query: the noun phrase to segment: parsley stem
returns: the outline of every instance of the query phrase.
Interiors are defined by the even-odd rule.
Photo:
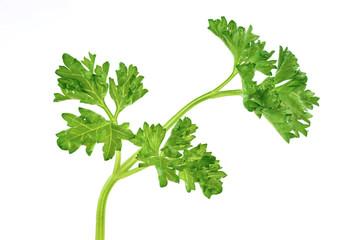
[[[241,96],[243,95],[243,91],[240,89],[236,90],[232,90],[220,91],[210,96],[209,99],[217,98],[221,97],[230,96]]]
[[[178,112],[170,119],[168,121],[163,127],[168,131],[183,115],[195,106],[200,103],[208,99],[213,93],[212,91],[207,93],[206,93],[195,99],[190,102]]]
[[[146,168],[147,167],[137,167],[135,168],[134,168],[123,173],[119,174],[118,178],[121,179],[122,179],[129,176],[134,174]]]
[[[214,92],[218,92],[220,90],[230,82],[237,73],[238,73],[236,68],[234,67],[232,72],[230,76],[221,84],[213,90],[211,91]]]
[[[106,104],[104,100],[102,100],[101,104],[99,106],[105,111],[109,118],[112,122],[117,123],[117,118],[115,118]]]
[[[220,90],[230,81],[231,81],[236,74],[237,74],[237,70],[234,68],[230,76],[220,85],[211,91],[205,94],[204,94],[190,102],[174,115],[163,127],[168,131],[183,115],[195,106],[204,101],[211,98],[216,98],[215,95]],[[219,96],[217,97],[222,97],[223,95]]]
[[[105,236],[105,219],[106,205],[109,194],[111,190],[114,185],[118,180],[118,179],[113,173],[108,179],[107,181],[103,187],[99,197],[97,209],[96,220],[96,240],[104,240]]]
[[[119,113],[125,108],[117,107],[116,111],[114,115],[114,118],[117,119],[118,119]]]
[[[138,149],[135,153],[120,166],[121,172],[125,172],[129,170],[135,163],[137,160],[136,161],[136,156],[137,156],[141,149]]]
[[[113,174],[115,174],[119,171],[121,163],[121,151],[116,151],[115,163],[114,165]]]

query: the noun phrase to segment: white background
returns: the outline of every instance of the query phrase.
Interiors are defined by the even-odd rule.
[[[186,114],[199,126],[195,143],[208,143],[210,149],[219,160],[228,176],[224,181],[224,192],[207,200],[199,190],[188,195],[183,184],[171,184],[164,189],[159,188],[156,171],[150,168],[117,183],[110,195],[107,208],[106,240],[177,239],[314,240],[361,239],[361,223],[360,90],[360,21],[358,1],[115,1],[28,1],[0,0],[0,66],[1,70],[0,165],[0,238],[6,240],[34,239],[39,240],[83,240],[94,239],[97,198],[104,183],[112,171],[113,161],[103,162],[100,145],[89,158],[83,148],[71,155],[57,147],[55,134],[67,127],[60,115],[64,112],[77,113],[79,103],[75,101],[53,103],[53,92],[59,92],[55,70],[61,63],[61,54],[66,52],[80,59],[90,51],[97,54],[98,64],[110,60],[112,77],[119,61],[138,66],[140,73],[145,76],[144,85],[150,91],[145,97],[121,113],[119,122],[129,121],[134,132],[145,121],[152,123],[164,123],[187,102],[219,85],[232,71],[232,56],[222,42],[209,31],[207,19],[225,16],[243,26],[253,25],[255,33],[267,42],[266,50],[278,49],[279,45],[288,46],[299,59],[301,69],[309,75],[309,88],[321,98],[320,107],[316,107],[308,136],[285,143],[269,123],[244,110],[241,98],[231,97],[204,102]],[[132,154],[135,148],[129,144],[123,144],[123,160]],[[229,89],[241,87],[238,75],[230,84]]]

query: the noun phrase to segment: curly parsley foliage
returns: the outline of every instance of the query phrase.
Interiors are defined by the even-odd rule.
[[[109,90],[111,98],[113,99],[116,105],[117,111],[116,109],[116,114],[122,110],[127,106],[132,104],[145,95],[149,91],[143,88],[142,81],[144,77],[142,76],[138,76],[139,73],[136,66],[131,65],[128,67],[123,63],[119,63],[119,70],[116,71],[118,85],[116,85],[114,79],[109,78],[109,82],[110,90]]]
[[[60,132],[56,135],[58,138],[57,143],[61,149],[70,151],[68,153],[73,153],[82,145],[86,146],[86,152],[90,156],[96,143],[104,143],[103,150],[104,159],[107,160],[111,159],[114,155],[116,150],[120,151],[122,144],[121,139],[128,140],[135,138],[133,134],[128,128],[130,123],[124,123],[120,125],[115,124],[96,113],[90,110],[79,107],[80,117],[69,113],[64,113],[62,116],[64,120],[68,122],[69,129]]]
[[[96,66],[94,72],[95,58],[97,56],[89,53],[89,59],[85,57],[82,63],[68,54],[63,54],[63,61],[66,66],[59,66],[55,73],[61,78],[58,78],[58,84],[63,94],[56,93],[54,101],[57,102],[72,99],[76,99],[83,103],[98,105],[103,107],[104,103],[104,99],[108,90],[107,77],[109,69],[109,63],[105,62],[102,66]]]
[[[166,156],[171,157],[179,157],[182,155],[179,151],[185,150],[190,148],[191,146],[192,148],[191,142],[195,137],[192,133],[195,133],[198,127],[194,124],[192,124],[191,120],[185,116],[184,120],[180,119],[173,128],[170,136],[162,149],[162,150]]]
[[[273,125],[285,141],[289,142],[291,138],[298,138],[300,134],[307,135],[307,129],[310,125],[310,118],[313,116],[307,111],[313,109],[313,105],[318,106],[318,102],[319,98],[310,90],[306,90],[307,82],[307,77],[305,73],[300,71],[297,59],[292,52],[287,49],[280,48],[278,62],[276,67],[277,60],[269,60],[275,51],[268,52],[264,50],[265,42],[257,41],[258,37],[252,33],[252,25],[246,30],[242,27],[238,27],[234,21],[228,22],[223,16],[220,20],[209,20],[209,29],[217,36],[221,39],[233,54],[236,68],[242,79],[243,103],[247,110],[253,112],[260,118],[263,116]],[[256,70],[269,77],[259,84],[253,80]],[[271,71],[276,68],[274,76]]]
[[[243,62],[250,62],[255,64],[255,69],[261,72],[266,75],[271,75],[271,70],[277,68],[273,65],[277,62],[274,60],[269,60],[275,51],[268,52],[264,50],[265,42],[256,41],[260,37],[252,33],[253,29],[251,25],[247,30],[243,27],[239,26],[232,20],[228,23],[224,16],[220,19],[215,20],[209,19],[209,25],[208,29],[221,39],[232,53],[234,57],[235,65],[239,64]]]
[[[139,167],[155,166],[158,174],[159,183],[161,187],[166,187],[169,181],[179,183],[179,179],[184,180],[187,192],[195,189],[195,183],[199,183],[204,195],[209,198],[213,195],[218,194],[222,192],[222,184],[221,179],[227,176],[225,173],[220,171],[221,167],[218,160],[209,152],[207,152],[207,144],[200,144],[196,147],[192,147],[191,142],[195,137],[193,134],[197,128],[195,124],[193,124],[189,118],[184,118],[179,120],[172,130],[170,136],[162,148],[161,145],[164,139],[166,130],[159,124],[150,126],[146,123],[144,123],[143,129],[139,129],[137,133],[135,142],[142,147],[137,157],[143,163],[139,163]]]
[[[291,138],[296,138],[300,137],[300,133],[307,137],[307,129],[310,125],[310,119],[312,116],[307,110],[313,109],[313,105],[318,106],[318,99],[312,91],[306,89],[307,77],[305,73],[299,70],[297,59],[292,52],[287,49],[280,48],[277,70],[274,77],[269,77],[259,84],[253,80],[255,68],[254,64],[250,63],[246,63],[237,66],[238,71],[242,79],[244,96],[243,102],[247,110],[255,112],[258,117],[264,116],[275,128],[284,139],[285,141],[289,142]]]
[[[107,81],[109,67],[109,63],[105,62],[102,66],[95,65],[95,59],[96,55],[89,53],[89,58],[84,57],[83,61],[79,61],[68,54],[63,54],[63,58],[64,66],[60,66],[56,71],[58,77],[58,84],[63,94],[56,93],[54,101],[57,102],[67,100],[75,99],[87,104],[96,105],[104,109],[110,119],[108,120],[97,113],[85,108],[79,108],[80,116],[68,113],[62,115],[67,122],[70,128],[57,134],[59,147],[72,153],[76,151],[82,145],[86,146],[86,151],[89,156],[91,154],[96,143],[103,143],[103,155],[105,160],[112,159],[116,151],[120,151],[122,146],[122,140],[130,140],[134,138],[134,134],[128,129],[129,123],[118,124],[117,119],[119,112],[139,99],[147,92],[142,83],[143,77],[138,75],[137,67],[130,65],[128,69],[123,63],[120,63],[119,68],[116,72],[118,85],[116,85],[113,79],[109,78],[109,85]],[[110,90],[110,96],[114,100],[116,107],[116,114],[113,115],[108,108],[104,99]]]

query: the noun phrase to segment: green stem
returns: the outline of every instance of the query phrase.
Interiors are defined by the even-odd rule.
[[[129,170],[136,162],[137,160],[136,161],[136,156],[137,156],[141,149],[141,148],[139,149],[129,158],[120,166],[120,170],[121,172],[125,172]]]
[[[243,95],[243,91],[240,89],[236,90],[231,90],[221,91],[214,94],[209,97],[209,99],[218,98],[228,96],[241,96]]]
[[[129,170],[123,173],[119,174],[119,177],[117,178],[122,179],[129,176],[134,174],[145,169],[147,167],[136,167],[136,168]]]
[[[114,185],[118,180],[118,179],[113,173],[108,179],[104,186],[103,186],[98,202],[96,218],[96,240],[104,240],[105,238],[105,219],[106,205],[109,194],[111,190]]]
[[[106,113],[111,121],[115,123],[117,123],[117,118],[115,118],[106,104],[104,100],[102,100],[101,105],[99,105]]]
[[[124,108],[117,107],[116,111],[114,115],[114,118],[117,119],[118,119],[119,114]]]
[[[121,151],[116,151],[115,163],[113,171],[113,174],[118,174],[116,173],[120,170],[121,162]]]
[[[183,115],[195,106],[200,103],[208,99],[214,93],[211,91],[195,99],[190,102],[178,112],[162,126],[168,131]]]
[[[232,72],[230,76],[221,84],[213,90],[211,91],[214,92],[218,92],[220,90],[233,79],[233,77],[237,75],[238,71],[237,71],[236,67],[234,67]]]
[[[214,95],[225,86],[228,82],[232,80],[235,75],[237,74],[237,70],[234,68],[230,76],[220,85],[211,91],[205,94],[204,94],[188,103],[188,104],[175,114],[163,127],[168,131],[183,115],[195,106],[204,101],[211,98],[215,98],[216,97],[211,97]]]

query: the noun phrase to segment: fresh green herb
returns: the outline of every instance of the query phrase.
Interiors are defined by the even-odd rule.
[[[192,108],[205,100],[229,96],[243,96],[243,104],[248,111],[253,112],[260,118],[264,116],[275,128],[284,140],[288,142],[293,138],[299,138],[301,133],[306,136],[312,115],[308,111],[318,104],[318,99],[311,90],[306,90],[307,77],[305,73],[300,71],[297,59],[288,48],[280,47],[278,61],[270,60],[275,51],[268,52],[264,50],[265,43],[258,40],[258,36],[252,33],[252,27],[247,28],[238,27],[234,21],[229,22],[223,17],[217,20],[209,20],[209,29],[224,42],[233,55],[234,59],[233,71],[228,78],[213,90],[204,94],[190,102],[164,124],[150,125],[145,122],[142,127],[134,134],[129,128],[129,123],[118,123],[118,116],[124,108],[134,103],[145,95],[149,91],[143,88],[143,76],[140,76],[136,67],[132,65],[128,67],[123,63],[119,63],[119,68],[116,72],[116,81],[108,76],[109,63],[105,62],[102,66],[95,65],[95,55],[89,53],[89,57],[79,61],[68,54],[63,55],[64,66],[60,66],[56,71],[61,92],[55,94],[55,102],[74,99],[86,104],[96,105],[105,111],[108,119],[95,112],[85,108],[79,108],[80,116],[65,112],[62,116],[69,128],[57,134],[59,147],[72,153],[84,145],[87,154],[91,155],[96,144],[103,143],[103,152],[104,160],[110,160],[115,156],[115,163],[113,173],[105,184],[99,197],[96,220],[96,240],[103,240],[105,232],[105,206],[110,191],[117,181],[140,171],[150,166],[154,166],[157,171],[160,187],[166,187],[169,181],[178,183],[182,180],[188,193],[195,189],[197,183],[207,198],[222,192],[222,179],[227,176],[222,170],[216,157],[207,151],[207,144],[191,145],[198,127],[187,117],[181,118]],[[122,140],[129,141],[140,148],[129,159],[121,163]],[[221,91],[238,73],[241,78],[240,89]],[[117,107],[113,114],[104,101],[108,93]],[[256,70],[265,75],[265,79],[259,83],[254,80]],[[165,139],[166,132],[172,128],[169,138]]]

